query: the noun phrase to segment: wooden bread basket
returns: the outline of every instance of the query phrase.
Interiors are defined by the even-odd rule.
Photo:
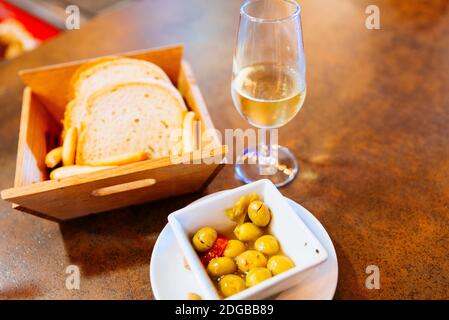
[[[49,173],[44,162],[47,152],[57,145],[61,131],[61,123],[68,100],[67,95],[71,76],[79,66],[87,61],[68,63],[24,71],[20,74],[26,86],[23,97],[15,180],[13,188],[2,191],[1,195],[4,200],[14,203],[13,208],[52,220],[61,221],[128,206],[198,191],[205,187],[215,176],[222,167],[222,163],[210,159],[223,159],[226,153],[226,147],[222,146],[216,134],[209,142],[213,145],[206,152],[183,155],[183,159],[189,159],[195,161],[174,163],[170,157],[148,160],[91,173],[55,180],[49,180]],[[214,128],[206,106],[188,63],[182,59],[182,45],[164,48],[119,54],[123,56],[146,60],[156,64],[164,70],[184,97],[187,107],[195,113],[202,130]]]

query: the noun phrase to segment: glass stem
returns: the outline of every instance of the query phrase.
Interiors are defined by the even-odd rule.
[[[277,129],[263,129],[265,128],[259,130],[259,142],[258,159],[259,171],[260,175],[272,175],[276,174],[277,170]],[[273,144],[273,140],[276,140],[276,144]],[[268,133],[268,138],[266,137]]]

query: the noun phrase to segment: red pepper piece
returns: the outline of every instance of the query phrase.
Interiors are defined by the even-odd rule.
[[[203,265],[207,266],[210,261],[215,258],[220,257],[222,256],[225,249],[228,243],[228,239],[224,236],[219,234],[214,244],[210,250],[206,253],[200,257],[200,259],[203,264]]]

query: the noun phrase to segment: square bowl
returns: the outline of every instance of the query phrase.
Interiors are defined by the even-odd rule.
[[[283,196],[270,180],[260,180],[253,183],[236,188],[216,195],[198,203],[179,210],[169,215],[168,220],[183,253],[200,286],[204,299],[220,299],[219,294],[191,243],[191,239],[197,230],[205,226],[213,227],[219,233],[226,234],[235,227],[236,223],[228,219],[224,213],[225,209],[232,207],[239,198],[253,192],[257,193],[271,210],[272,216],[268,232],[277,238],[281,246],[282,251],[294,261],[295,267],[228,298],[233,300],[256,299],[268,298],[297,284],[308,275],[306,271],[323,262],[327,259],[327,252],[313,234],[291,208]]]

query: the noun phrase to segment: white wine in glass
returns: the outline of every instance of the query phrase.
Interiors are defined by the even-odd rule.
[[[271,64],[258,64],[243,68],[238,74],[234,80],[232,86],[232,92],[233,100],[238,109],[251,125],[261,128],[278,128],[284,125],[294,118],[303,105],[306,94],[306,90],[297,71],[288,67]]]
[[[231,88],[232,97],[235,106],[240,113],[249,123],[262,130],[261,139],[257,147],[248,148],[241,159],[250,157],[257,158],[258,166],[238,162],[236,166],[236,174],[239,179],[247,183],[263,178],[268,178],[278,186],[282,186],[292,181],[298,173],[298,165],[294,156],[287,148],[266,142],[267,132],[283,126],[294,118],[301,108],[306,96],[305,63],[300,16],[300,7],[295,1],[287,0],[250,0],[241,5],[239,30],[233,65],[233,78]]]

